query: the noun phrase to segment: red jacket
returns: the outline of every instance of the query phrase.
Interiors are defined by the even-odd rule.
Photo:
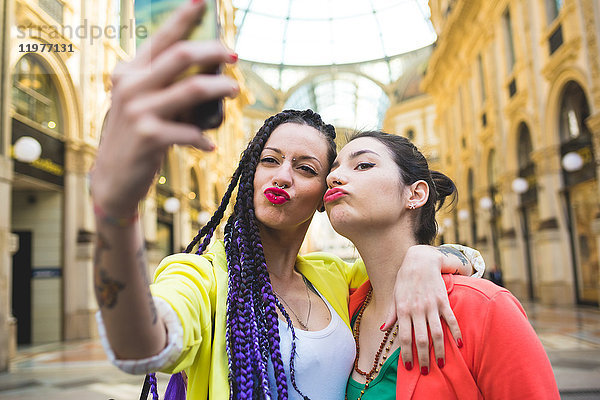
[[[413,358],[416,365],[410,372],[405,369],[400,357],[397,377],[396,400],[415,399],[529,399],[559,399],[559,393],[550,363],[543,347],[518,301],[509,291],[483,279],[452,275],[444,275],[450,303],[461,329],[464,346],[459,349],[452,337],[447,325],[443,323],[446,364],[441,370],[435,362],[431,363],[429,375],[421,375],[416,354],[416,347],[413,346]],[[364,300],[370,287],[370,282],[366,282],[350,297],[350,315],[354,315]],[[435,360],[432,344],[430,346],[430,359]]]

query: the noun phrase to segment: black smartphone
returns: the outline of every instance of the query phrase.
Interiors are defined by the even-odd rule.
[[[142,25],[150,37],[170,15],[170,14],[186,0],[135,0],[134,5],[136,24],[136,32]],[[192,123],[204,130],[217,128],[223,122],[223,99],[217,99],[201,103],[180,114],[177,119],[183,122]],[[218,0],[205,0],[205,10],[197,25],[190,34],[188,40],[221,40],[221,34],[218,4]],[[184,72],[179,79],[195,74],[221,74],[223,65],[212,65],[214,66],[193,67]],[[137,44],[144,40],[137,37]]]

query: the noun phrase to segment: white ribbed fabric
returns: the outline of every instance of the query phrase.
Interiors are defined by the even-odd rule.
[[[144,374],[157,371],[176,362],[182,351],[183,345],[183,328],[176,313],[166,301],[157,297],[153,297],[157,309],[158,319],[164,321],[167,332],[167,346],[160,353],[148,358],[135,360],[123,360],[117,358],[107,338],[106,331],[100,311],[96,312],[96,318],[101,342],[109,360],[117,367],[125,372],[132,374]]]

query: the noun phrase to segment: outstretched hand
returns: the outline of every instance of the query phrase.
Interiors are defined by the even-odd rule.
[[[409,250],[398,273],[394,293],[394,300],[382,329],[385,330],[397,321],[399,329],[398,334],[400,343],[402,362],[407,369],[412,369],[414,365],[413,354],[413,329],[417,351],[418,361],[421,373],[429,373],[429,340],[428,329],[431,335],[436,361],[439,367],[443,367],[445,363],[444,334],[442,328],[441,317],[445,320],[458,346],[462,347],[462,335],[456,319],[449,303],[446,287],[441,275],[441,264],[443,259],[435,248],[428,246],[413,246]]]
[[[223,75],[194,75],[177,81],[179,75],[193,65],[212,65],[237,62],[237,55],[217,41],[206,42],[186,41],[186,37],[196,24],[203,11],[204,5],[202,1],[189,1],[177,9],[174,13],[152,37],[145,42],[131,62],[117,65],[112,76],[112,106],[107,116],[95,164],[91,176],[91,188],[95,203],[111,216],[120,217],[135,214],[139,202],[147,193],[170,145],[190,145],[205,151],[211,151],[216,147],[196,126],[175,121],[175,116],[197,104],[218,98],[236,96],[239,90],[238,84],[232,79]]]

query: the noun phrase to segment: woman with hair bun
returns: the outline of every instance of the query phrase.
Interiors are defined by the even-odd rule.
[[[351,322],[356,343],[356,357],[352,374],[347,387],[347,400],[410,399],[558,399],[559,395],[551,366],[542,345],[528,321],[521,305],[510,292],[486,280],[446,274],[444,278],[451,306],[462,330],[462,340],[458,343],[448,340],[448,327],[444,325],[446,360],[440,359],[433,366],[408,365],[413,346],[397,337],[397,331],[406,327],[395,325],[380,333],[378,322],[392,301],[393,281],[409,248],[431,244],[436,234],[435,214],[446,198],[457,193],[454,183],[443,174],[429,170],[427,160],[410,141],[402,137],[376,131],[357,133],[340,151],[327,178],[329,188],[324,197],[326,211],[335,230],[352,241],[360,253],[370,279],[352,295],[350,304]]]
[[[322,208],[327,174],[336,155],[334,128],[312,111],[286,110],[266,120],[244,152],[216,213],[183,253],[169,256],[158,265],[152,286],[147,280],[143,234],[138,219],[137,206],[147,193],[170,145],[190,145],[209,152],[215,147],[197,127],[177,121],[176,115],[198,103],[238,93],[237,83],[224,75],[196,75],[177,81],[179,74],[193,64],[235,63],[237,56],[218,43],[188,42],[183,39],[202,11],[202,2],[193,1],[182,6],[130,63],[119,66],[113,75],[112,108],[108,114],[91,179],[98,240],[94,264],[94,283],[100,310],[97,317],[103,344],[112,362],[131,374],[162,371],[176,374],[167,398],[186,398],[183,370],[187,377],[187,399],[343,399],[355,352],[348,314],[349,289],[355,289],[367,279],[360,263],[350,266],[335,256],[321,253],[299,257],[299,251],[314,212]],[[415,271],[415,265],[425,264],[418,272],[399,273],[399,303],[405,311],[398,321],[411,321],[441,332],[440,316],[448,322],[457,341],[461,335],[448,303],[440,276],[440,270],[472,274],[472,268],[460,251],[444,258],[435,248],[416,248],[402,271]],[[237,188],[233,210],[224,228],[225,240],[210,242]],[[430,315],[409,306],[413,298],[431,302]],[[427,346],[422,344],[424,361],[428,362]],[[412,330],[409,322],[405,335],[410,338]],[[437,357],[443,357],[443,348],[438,346]],[[387,313],[380,322],[390,318]]]

